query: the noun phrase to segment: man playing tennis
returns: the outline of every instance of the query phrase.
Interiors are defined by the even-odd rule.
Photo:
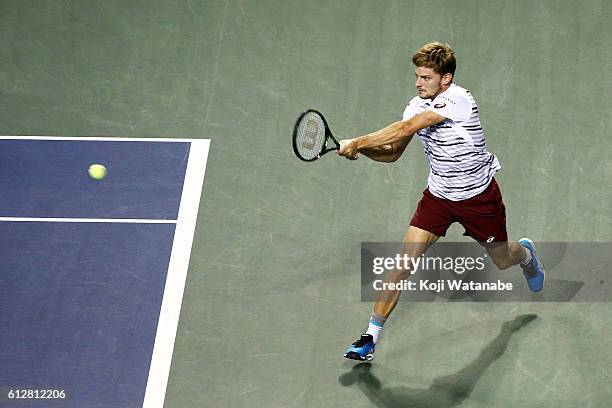
[[[417,207],[404,238],[404,253],[414,259],[424,254],[428,247],[445,234],[451,223],[458,222],[466,229],[466,234],[482,244],[497,267],[502,270],[520,263],[529,287],[533,292],[539,292],[544,285],[545,271],[536,256],[535,245],[526,237],[516,242],[507,240],[505,209],[500,190],[494,178],[495,174],[501,167],[496,156],[488,151],[475,99],[467,90],[452,82],[456,66],[454,52],[448,44],[433,42],[422,46],[412,57],[415,68],[417,95],[410,101],[404,111],[402,120],[373,133],[352,139],[341,140],[339,154],[354,161],[362,154],[376,161],[391,162],[399,158],[414,135],[418,135],[429,161],[430,171],[427,187]],[[382,291],[371,315],[367,331],[343,354],[347,358],[364,361],[372,359],[376,343],[385,322],[396,305],[401,291]],[[409,278],[410,270],[392,271],[387,280],[398,281]]]

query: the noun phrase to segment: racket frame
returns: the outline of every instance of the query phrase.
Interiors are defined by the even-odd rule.
[[[295,154],[299,159],[303,161],[310,162],[321,158],[325,154],[331,151],[336,151],[340,149],[340,144],[333,135],[331,131],[323,114],[316,110],[312,109],[308,109],[302,112],[296,121],[294,127],[292,141],[293,149]],[[305,159],[298,153],[298,149],[296,144],[297,136],[298,125],[306,114],[311,113],[311,112],[317,114],[321,118],[324,125],[325,131],[325,139],[321,150],[318,155],[310,159]],[[330,138],[336,146],[334,147],[328,147],[327,145]]]

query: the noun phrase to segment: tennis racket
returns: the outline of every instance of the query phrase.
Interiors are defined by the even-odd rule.
[[[316,160],[328,152],[334,150],[340,150],[340,145],[333,135],[329,128],[325,119],[321,113],[313,109],[309,109],[302,113],[298,118],[295,124],[293,134],[293,147],[295,155],[300,159],[308,162]],[[334,147],[327,147],[330,140],[334,143]]]

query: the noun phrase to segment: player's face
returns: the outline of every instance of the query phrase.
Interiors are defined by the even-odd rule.
[[[432,68],[422,67],[417,67],[415,70],[416,83],[415,84],[418,92],[418,96],[423,99],[433,99],[444,90],[442,80],[442,76],[434,71]]]

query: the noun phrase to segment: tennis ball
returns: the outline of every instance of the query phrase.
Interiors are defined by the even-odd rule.
[[[105,178],[107,173],[107,170],[105,166],[100,164],[93,164],[89,166],[88,173],[90,177],[96,180],[101,180]]]

